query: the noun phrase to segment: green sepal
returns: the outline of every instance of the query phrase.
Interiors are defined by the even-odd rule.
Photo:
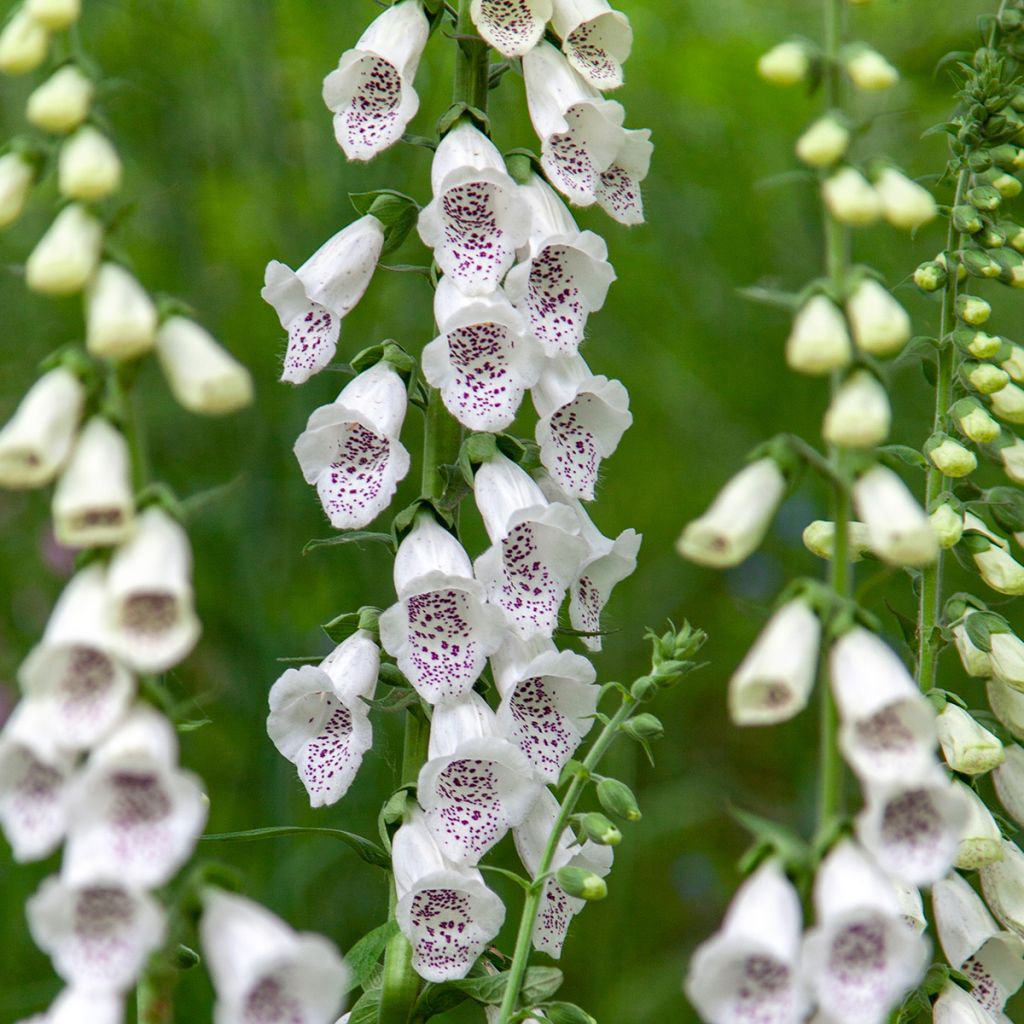
[[[545,1003],[541,1008],[544,1014],[544,1019],[552,1024],[597,1024],[596,1020],[577,1005],[571,1003],[558,1001]]]
[[[889,465],[893,468],[897,468],[901,464],[919,469],[928,469],[928,462],[924,455],[916,449],[906,445],[893,444],[879,447],[877,451],[880,461]]]
[[[1024,493],[1019,488],[1002,486],[992,488],[985,493],[985,497],[992,515],[998,525],[1010,532],[1018,532],[1024,530]]]
[[[363,606],[359,611],[343,613],[321,626],[325,634],[335,643],[341,643],[360,629],[365,630],[373,634],[377,634],[377,620],[381,610],[372,606]]]
[[[417,366],[416,360],[403,347],[393,340],[389,339],[364,349],[357,353],[351,361],[351,368],[356,373],[360,373],[382,362],[386,362],[408,381]]]
[[[351,1009],[348,1019],[347,1024],[377,1024],[382,992],[378,986],[364,992]]]
[[[809,872],[812,861],[811,851],[807,843],[793,830],[786,826],[734,806],[728,806],[729,814],[753,837],[753,844],[744,855],[740,863],[740,870],[745,874],[752,872],[762,861],[770,857],[777,857],[786,871],[798,877]]]
[[[967,616],[964,621],[964,625],[968,638],[973,646],[987,653],[991,653],[991,635],[1012,632],[1008,623],[1002,616],[992,612],[976,612]]]
[[[417,222],[420,210],[419,206],[412,197],[391,189],[383,189],[362,193],[349,193],[349,198],[357,213],[363,216],[370,214],[382,223],[384,231],[384,243],[381,253],[382,257],[398,248],[405,240]]]

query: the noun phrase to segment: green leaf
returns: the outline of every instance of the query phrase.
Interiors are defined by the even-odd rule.
[[[364,987],[371,976],[389,941],[398,931],[397,921],[391,920],[367,933],[353,945],[344,958],[351,971],[348,990],[358,987]]]
[[[274,826],[235,832],[207,834],[200,837],[203,841],[230,842],[246,842],[297,835],[327,836],[339,840],[352,849],[361,859],[370,864],[388,869],[390,865],[390,859],[385,851],[378,845],[356,834],[333,828],[298,826]]]
[[[778,856],[785,867],[798,871],[806,870],[811,861],[810,851],[806,842],[793,830],[783,825],[739,808],[730,806],[729,811],[739,824],[750,833],[754,841],[754,846],[744,858],[744,869],[751,870],[766,856],[774,854]]]
[[[212,723],[213,720],[209,718],[197,719],[188,720],[176,723],[175,727],[178,733],[185,734],[196,731]]]
[[[340,615],[321,626],[325,634],[335,643],[341,643],[354,634],[359,628],[361,612],[349,612]]]
[[[507,878],[516,883],[524,892],[528,892],[532,887],[532,882],[524,878],[513,871],[492,865],[478,864],[478,868],[482,871],[490,872]]]
[[[347,1024],[377,1024],[381,997],[381,988],[374,988],[364,993],[351,1009]]]
[[[562,972],[558,968],[548,967],[532,967],[527,970],[521,990],[521,999],[525,1004],[530,1005],[545,1001],[557,992],[564,980]]]
[[[764,286],[749,286],[737,289],[737,294],[741,297],[759,304],[790,311],[798,310],[803,297],[797,293],[791,293]]]
[[[891,465],[898,462],[919,469],[927,469],[928,463],[924,455],[914,448],[904,445],[885,445],[876,450],[883,461]]]
[[[418,704],[419,698],[415,691],[402,687],[397,687],[387,691],[383,697],[374,699],[364,697],[360,698],[368,707],[381,713],[396,713]]]
[[[394,550],[392,536],[387,533],[368,531],[348,531],[329,538],[315,538],[308,541],[302,549],[303,556],[318,548],[350,544],[375,543],[385,544]]]
[[[379,220],[384,228],[385,240],[381,255],[383,256],[396,249],[402,244],[416,223],[419,213],[419,206],[412,197],[390,189],[383,189],[362,193],[350,193],[349,197],[356,211],[362,215],[371,214]]]

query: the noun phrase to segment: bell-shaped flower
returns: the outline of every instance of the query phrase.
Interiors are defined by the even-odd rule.
[[[881,202],[883,216],[894,226],[907,230],[915,230],[935,218],[938,213],[936,201],[930,192],[892,167],[882,170],[873,184]]]
[[[845,320],[839,308],[825,295],[814,295],[801,308],[795,317],[786,342],[785,353],[787,365],[795,371],[812,375],[824,375],[847,366],[852,358],[852,348]]]
[[[573,754],[593,725],[600,690],[595,684],[595,670],[587,659],[568,651],[558,651],[550,640],[540,637],[526,642],[510,637],[491,658],[495,681],[501,698],[497,713],[497,721],[502,734],[522,750],[539,776],[552,785],[557,782],[564,764]]]
[[[995,769],[992,776],[997,795],[1004,808],[1018,824],[1024,824],[1024,748],[1016,744],[1010,744],[1005,750],[1005,761]]]
[[[859,350],[880,357],[892,356],[899,352],[911,336],[912,327],[909,315],[884,286],[872,278],[865,278],[860,282],[847,302],[846,309],[854,339]]]
[[[1024,440],[1016,438],[1010,443],[999,448],[999,455],[1002,462],[1004,471],[1013,482],[1024,485]]]
[[[270,690],[267,731],[279,752],[295,765],[313,807],[332,805],[342,798],[350,787],[366,753],[372,745],[372,727],[368,717],[368,706],[362,698],[371,699],[377,683],[380,661],[379,650],[368,632],[358,629],[317,666],[306,665],[288,670],[279,677]]]
[[[88,991],[69,986],[59,994],[44,1014],[35,1015],[21,1022],[21,1024],[123,1024],[125,1015],[124,1010],[125,997],[121,993]]]
[[[334,133],[338,143],[349,160],[367,161],[397,142],[418,110],[419,100],[414,88],[414,79],[429,33],[429,24],[419,0],[405,0],[388,8],[371,23],[352,49],[342,54],[338,67],[324,79],[323,100],[333,114]]]
[[[795,146],[796,155],[807,165],[817,168],[828,168],[842,158],[849,147],[851,136],[850,130],[844,122],[829,113],[813,122],[798,139]]]
[[[1014,933],[1001,930],[976,892],[962,876],[954,872],[932,886],[932,903],[937,933],[943,952],[951,966],[967,975],[974,984],[970,996],[979,1005],[991,1013],[1001,1013],[1007,1001],[1024,983],[1024,941]]]
[[[154,710],[140,704],[92,755],[68,794],[69,826],[62,874],[71,885],[114,876],[125,884],[147,889],[167,883],[191,853],[206,820],[208,804],[199,778],[176,767],[176,739],[171,724]]]
[[[594,87],[601,90],[614,89],[623,83],[622,65],[628,57],[632,46],[633,34],[628,18],[620,12],[612,9],[606,0],[555,0],[551,25],[562,40],[562,50],[572,68]]]
[[[470,13],[474,25],[486,43],[507,58],[521,57],[533,48],[543,37],[546,26],[552,15],[552,0],[517,0],[513,3],[506,0],[471,0]]]
[[[81,11],[81,0],[26,0],[25,7],[29,14],[37,21],[51,31],[58,31],[68,28],[79,19]]]
[[[833,397],[823,421],[822,436],[829,443],[840,447],[861,448],[873,448],[883,443],[888,436],[891,422],[891,410],[886,389],[873,374],[864,370],[858,370],[845,380]]]
[[[89,114],[95,92],[95,84],[76,64],[64,64],[29,95],[26,108],[26,119],[33,125],[46,131],[63,134],[73,130],[83,123]]]
[[[173,316],[162,324],[156,337],[156,351],[167,382],[174,397],[188,411],[202,415],[223,415],[237,411],[251,404],[253,396],[253,383],[249,371],[229,353],[201,326],[185,317]]]
[[[809,47],[802,40],[787,40],[773,47],[759,57],[756,65],[759,76],[766,81],[777,86],[791,86],[805,80],[811,67],[811,55]]]
[[[57,972],[68,984],[81,991],[104,992],[123,992],[134,985],[148,958],[164,942],[165,914],[159,902],[146,892],[127,887],[114,877],[102,878],[71,885],[57,876],[50,876],[27,902],[26,910],[30,932],[37,945],[52,958]]]
[[[962,830],[954,866],[962,870],[975,870],[1002,857],[1001,839],[1002,835],[1000,828],[985,802],[973,788],[957,780],[956,785],[968,807],[967,820]]]
[[[111,642],[118,655],[137,671],[144,673],[162,673],[182,661],[194,647],[200,632],[200,624],[194,610],[191,577],[192,556],[188,537],[182,526],[158,506],[152,506],[139,515],[134,535],[115,552],[109,564],[107,580]]]
[[[592,500],[601,461],[612,454],[632,422],[627,391],[619,381],[593,375],[580,355],[549,359],[531,393],[539,417],[535,433],[542,465],[569,497]]]
[[[94,127],[88,124],[83,126],[62,143],[58,156],[58,188],[62,196],[71,199],[92,202],[108,197],[120,188],[123,172],[123,166],[117,151],[109,139]]]
[[[1003,839],[1003,859],[982,866],[979,873],[983,895],[988,906],[996,918],[1011,932],[1024,940],[1024,854],[1016,844]]]
[[[897,566],[922,566],[934,562],[939,550],[938,541],[925,513],[898,475],[884,466],[875,465],[857,478],[853,490],[854,504],[859,517],[867,526],[872,549],[882,560]]]
[[[131,273],[114,263],[104,263],[86,290],[86,348],[95,357],[123,360],[134,359],[153,348],[158,322],[157,310],[150,296]]]
[[[802,978],[825,1018],[847,1024],[882,1024],[904,995],[922,979],[928,960],[929,947],[925,937],[906,926],[891,882],[861,848],[849,840],[843,840],[832,849],[817,872],[814,885],[816,924],[807,934],[803,949]]]
[[[530,211],[516,184],[508,174],[502,156],[490,140],[468,122],[463,121],[445,135],[436,150],[431,168],[432,200],[419,214],[418,231],[423,242],[434,250],[434,257],[442,271],[462,293],[472,296],[487,295],[494,291],[514,262],[516,250],[525,244],[529,236]]]
[[[946,764],[955,772],[972,775],[984,774],[991,771],[1004,761],[1003,745],[995,735],[979,723],[970,713],[950,702],[936,718],[938,737]]]
[[[969,676],[977,678],[987,678],[993,675],[990,653],[975,646],[972,642],[968,633],[965,621],[955,624],[952,628],[954,644],[960,659],[963,669]]]
[[[685,985],[686,993],[707,1024],[743,1024],[748,1021],[770,1021],[774,1024],[796,1024],[803,1019],[809,1005],[800,981],[801,909],[798,894],[775,860],[768,860],[746,879],[734,896],[720,930],[699,946],[692,957]]]
[[[505,908],[500,898],[486,886],[479,871],[474,868],[452,864],[444,855],[420,811],[414,810],[410,818],[395,834],[392,844],[392,862],[398,900],[395,913],[399,926],[413,948],[412,965],[423,979],[437,983],[465,977],[479,956],[500,931],[505,918]]]
[[[580,523],[572,509],[560,502],[549,502],[534,480],[513,462],[498,454],[481,466],[476,475],[474,487],[475,499],[492,545],[475,562],[475,576],[483,583],[490,603],[502,609],[511,628],[524,640],[540,634],[551,636],[557,623],[557,615],[568,588],[577,577],[586,553],[586,544],[580,536]]]
[[[864,226],[875,222],[881,214],[881,200],[874,188],[860,172],[853,167],[845,166],[832,173],[822,184],[822,198],[825,205],[834,218],[844,224],[855,226]]]
[[[28,257],[25,268],[26,285],[35,292],[52,295],[65,295],[81,291],[91,279],[98,266],[102,249],[104,232],[101,223],[79,203],[72,203],[61,210]]]
[[[487,296],[467,297],[446,278],[442,278],[435,293],[434,308],[440,335],[425,346],[421,359],[423,374],[429,384],[439,389],[445,406],[460,423],[472,430],[497,432],[509,427],[515,418],[526,389],[536,384],[544,361],[543,353],[522,318],[499,288]]]
[[[131,476],[131,458],[127,442],[122,434],[104,418],[95,415],[85,425],[78,437],[70,458],[59,479],[52,500],[53,526],[57,540],[65,546],[85,548],[121,543],[130,537],[135,522],[135,507]]]
[[[216,994],[214,1017],[218,1024],[249,1024],[256,1021],[326,1024],[338,1018],[351,975],[333,943],[316,933],[296,933],[285,922],[260,905],[237,894],[210,887],[203,892],[203,910],[199,926],[201,946]]]
[[[607,169],[601,173],[596,193],[596,202],[612,219],[627,226],[644,223],[644,210],[640,184],[648,174],[653,150],[649,129],[624,130],[624,142],[617,155]]]
[[[989,658],[992,675],[1017,690],[1024,691],[1024,642],[1013,633],[1007,632],[993,632],[990,636],[990,647]]]
[[[526,319],[532,333],[548,357],[575,355],[583,338],[588,315],[602,308],[609,286],[616,276],[607,258],[607,245],[601,237],[589,231],[580,231],[568,210],[553,190],[538,175],[531,175],[530,180],[519,189],[532,213],[529,246],[521,261],[509,272],[505,282],[505,292]]]
[[[39,67],[45,59],[49,50],[50,35],[45,27],[28,13],[24,6],[19,6],[13,11],[0,32],[0,74],[13,76],[27,73]]]
[[[684,557],[699,564],[715,568],[728,568],[743,562],[762,542],[786,489],[786,480],[775,459],[764,457],[748,465],[731,479],[719,493],[703,515],[686,526],[677,544],[677,550]]]
[[[992,411],[999,419],[1007,423],[1016,424],[1024,424],[1024,389],[1015,384],[1009,383],[997,391],[989,395]]]
[[[805,708],[814,683],[818,663],[821,629],[819,618],[805,601],[798,598],[789,602],[775,612],[731,678],[729,686],[729,708],[732,719],[738,725],[769,725],[789,720]]]
[[[1000,544],[989,542],[987,548],[982,541],[971,548],[971,556],[979,574],[986,585],[999,593],[1015,596],[1024,594],[1024,566],[1017,562],[1007,549]]]
[[[31,191],[36,175],[33,163],[15,151],[0,155],[0,230],[16,221],[23,211]]]
[[[398,601],[378,618],[381,643],[422,698],[431,704],[457,698],[469,691],[485,667],[487,657],[496,650],[507,633],[500,610],[487,605],[483,586],[473,578],[471,561],[458,540],[439,525],[430,514],[421,514],[399,547],[394,566],[394,581]]]
[[[1024,693],[1015,689],[999,679],[989,679],[986,684],[986,693],[990,707],[998,720],[1018,740],[1024,739]]]
[[[523,752],[501,736],[495,714],[480,696],[471,691],[457,700],[437,703],[432,716],[428,760],[419,773],[416,795],[425,813],[424,820],[446,858],[456,864],[474,864],[505,835],[508,829],[521,823],[537,796],[538,788],[530,762]]]
[[[295,384],[303,383],[328,365],[335,354],[342,320],[361,300],[377,266],[384,243],[383,224],[374,216],[367,214],[340,231],[325,243],[296,271],[276,260],[267,264],[261,297],[274,308],[289,338],[281,380]],[[415,6],[415,0],[410,0],[405,6]]]
[[[0,430],[0,486],[17,489],[43,486],[53,480],[69,456],[84,406],[85,389],[78,377],[64,367],[57,367],[43,375],[26,393],[10,420]]]
[[[390,364],[381,362],[355,377],[340,393],[334,402],[316,409],[309,418],[306,429],[297,440],[294,451],[306,482],[315,485],[324,511],[335,529],[351,529],[365,527],[388,506],[400,481],[406,476],[410,463],[409,456],[399,437],[407,409],[406,384]]]

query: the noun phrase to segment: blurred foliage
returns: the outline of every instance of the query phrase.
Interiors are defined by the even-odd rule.
[[[629,680],[644,670],[643,627],[687,618],[708,631],[708,667],[652,706],[667,725],[655,768],[623,743],[608,764],[638,792],[644,816],[619,846],[608,899],[587,909],[566,943],[564,997],[586,1006],[601,1022],[693,1021],[679,988],[689,950],[716,927],[732,890],[746,836],[728,813],[730,803],[811,830],[816,731],[813,713],[778,729],[739,731],[726,718],[723,686],[758,630],[783,580],[821,569],[799,543],[805,522],[825,514],[824,495],[810,484],[787,502],[764,549],[737,570],[721,575],[682,563],[671,547],[683,522],[697,514],[757,441],[784,429],[816,439],[827,388],[786,372],[781,355],[787,317],[738,298],[736,288],[762,282],[794,290],[821,271],[819,207],[812,183],[794,172],[793,141],[819,109],[818,96],[763,85],[753,72],[757,54],[792,33],[819,34],[819,2],[767,4],[744,0],[629,0],[637,41],[621,94],[630,127],[651,126],[657,150],[645,193],[649,224],[626,231],[595,211],[580,211],[580,223],[605,235],[619,276],[604,310],[592,318],[585,355],[596,372],[621,378],[631,392],[635,424],[608,465],[593,516],[607,535],[633,525],[646,535],[638,571],[613,597],[599,678]],[[344,380],[326,372],[296,391],[276,382],[284,341],[273,312],[258,299],[265,263],[274,257],[296,266],[354,215],[345,194],[388,186],[428,199],[430,151],[399,145],[369,165],[347,166],[333,138],[319,83],[376,12],[369,0],[87,0],[81,38],[111,79],[101,102],[127,163],[127,216],[118,239],[145,285],[192,302],[200,319],[252,368],[258,389],[254,409],[225,421],[201,421],[175,408],[153,364],[141,376],[149,441],[159,473],[185,495],[240,477],[230,495],[195,520],[196,582],[205,638],[168,684],[214,724],[182,736],[182,761],[205,777],[212,799],[210,831],[315,823],[370,833],[400,757],[399,716],[376,721],[377,741],[350,795],[335,808],[312,813],[292,766],[278,756],[265,734],[266,695],[284,656],[325,654],[329,644],[317,626],[343,611],[392,601],[390,555],[380,546],[326,548],[301,556],[306,540],[330,533],[312,489],[303,484],[290,450],[310,411],[333,398]],[[906,76],[892,94],[867,98],[869,152],[885,152],[915,176],[936,175],[945,164],[944,138],[920,136],[952,106],[950,82],[934,68],[943,53],[976,45],[975,20],[991,3],[880,1],[849,12],[855,33],[879,46]],[[246,890],[300,927],[322,930],[346,950],[386,913],[383,875],[328,838],[302,837],[202,850],[240,869]],[[39,636],[69,566],[46,535],[46,495],[0,495],[0,698],[13,700],[16,667]],[[19,266],[48,219],[40,196],[27,217],[0,239],[0,418],[6,419],[46,353],[81,332],[80,304],[27,295]],[[9,1021],[42,1007],[59,985],[26,932],[23,901],[57,862],[16,867],[1,847],[0,913],[5,923],[0,1019]],[[421,277],[381,272],[342,330],[341,356],[390,336],[416,352],[432,335],[429,287]],[[938,309],[905,285],[910,271],[942,246],[942,228],[933,225],[913,239],[882,226],[857,233],[855,256],[881,269],[927,334],[935,329]],[[427,135],[448,102],[451,47],[435,35],[417,82],[423,105],[411,131]],[[928,434],[930,392],[915,364],[896,372],[897,440],[919,445]],[[494,94],[493,117],[499,147],[534,146],[519,78],[513,73]],[[0,134],[19,131],[28,81],[0,82]],[[913,600],[905,578],[867,568],[874,596],[908,612]],[[207,981],[195,970],[181,986],[178,1020],[206,1020]],[[1020,340],[1021,306],[1000,292],[993,327]],[[506,950],[518,915],[519,894],[497,879],[509,907]],[[415,238],[392,261],[422,262]],[[962,685],[954,658],[946,656],[943,679]],[[406,444],[416,452],[419,416],[410,415]],[[414,496],[413,472],[392,507]]]

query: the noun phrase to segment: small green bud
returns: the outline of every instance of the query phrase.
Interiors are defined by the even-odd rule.
[[[956,304],[956,312],[958,317],[972,326],[979,326],[987,321],[991,314],[991,305],[985,300],[977,296],[962,294],[957,297]]]
[[[1001,267],[987,252],[979,249],[968,249],[961,254],[962,264],[970,275],[986,279],[1000,277]]]
[[[993,160],[988,150],[976,150],[971,153],[968,158],[968,165],[973,172],[983,172],[987,170],[992,166]]]
[[[581,827],[588,838],[601,845],[615,846],[621,842],[622,836],[621,832],[605,815],[598,812],[590,812],[583,815],[580,820]]]
[[[1024,257],[1014,249],[992,250],[989,255],[992,260],[999,268],[999,280],[1015,288],[1024,287]]]
[[[633,683],[630,691],[633,698],[639,702],[644,702],[653,699],[657,694],[660,688],[657,680],[649,675],[638,679]]]
[[[616,817],[631,821],[638,821],[642,816],[636,799],[630,788],[618,780],[606,778],[600,781],[596,788],[597,797],[605,811]]]
[[[942,549],[948,549],[956,545],[960,540],[963,530],[963,515],[947,503],[943,503],[929,515],[929,521]]]
[[[182,971],[191,969],[197,966],[202,962],[199,954],[189,946],[182,944],[178,944],[175,949],[172,955],[174,967],[178,970]]]
[[[1020,181],[1014,176],[1006,172],[1004,172],[993,178],[992,184],[1004,199],[1010,199],[1018,197],[1024,187]]]
[[[1019,170],[1024,165],[1020,148],[1011,144],[1004,144],[991,149],[989,153],[992,162],[1000,168],[1007,171]]]
[[[986,226],[975,236],[975,240],[986,249],[1001,248],[1006,244],[1006,235],[993,226]]]
[[[956,419],[960,429],[967,438],[976,443],[989,443],[995,440],[1001,434],[1001,426],[976,399],[968,398],[957,402],[953,409],[953,414]]]
[[[549,1002],[543,1006],[543,1020],[555,1024],[597,1024],[596,1020],[579,1007],[571,1003],[559,1002]]]
[[[1005,370],[990,363],[967,362],[963,364],[962,371],[966,380],[974,390],[984,395],[994,394],[1006,387],[1010,380],[1009,374]]]
[[[966,194],[967,201],[978,210],[991,211],[998,209],[1002,201],[1002,195],[994,186],[987,184],[982,184],[969,189]]]
[[[1010,33],[1018,31],[1024,22],[1024,16],[1019,9],[1007,9],[1001,10],[998,16],[998,24],[1001,31],[1005,33]]]
[[[956,278],[958,282],[966,279],[967,271],[963,263],[958,256],[954,256],[954,263],[956,274]],[[950,271],[950,265],[945,251],[936,254],[934,261],[940,265],[948,274]]]
[[[928,458],[946,477],[959,478],[968,475],[977,468],[977,459],[973,452],[948,435],[938,433],[929,438],[924,447],[924,453]]]
[[[627,735],[639,741],[660,739],[664,734],[664,728],[661,722],[654,715],[643,713],[632,717],[621,726],[621,730]]]
[[[1001,339],[997,336],[993,336],[981,331],[976,331],[966,328],[959,328],[953,332],[953,340],[957,347],[978,358],[990,358],[997,354],[1002,344]]]
[[[1001,360],[1000,364],[1014,382],[1019,383],[1024,382],[1024,348],[1014,344],[1010,344],[1008,353],[1005,359]]]
[[[607,886],[603,878],[588,869],[574,866],[567,866],[558,870],[556,874],[556,880],[561,887],[568,895],[590,901],[604,899],[607,895]]]
[[[999,230],[1005,235],[1007,243],[1018,252],[1024,252],[1024,227],[1010,220],[1001,220],[998,225]]]
[[[919,266],[915,271],[913,277],[915,285],[922,291],[930,293],[938,290],[944,286],[948,278],[946,271],[940,264],[934,261],[927,261]]]
[[[973,234],[982,230],[984,223],[977,210],[973,205],[962,204],[953,207],[951,216],[954,229],[961,234]]]

